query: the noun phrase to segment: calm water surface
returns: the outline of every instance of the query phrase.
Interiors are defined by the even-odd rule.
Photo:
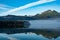
[[[26,32],[22,33],[11,34],[7,34],[3,33],[5,34],[1,33],[0,34],[0,40],[60,40],[60,32],[56,32],[44,31],[38,31],[34,32],[30,32],[24,33]],[[60,29],[60,19],[55,19],[51,20],[33,20],[29,21],[30,23],[30,27],[28,28],[33,28],[36,29],[34,28],[38,29],[36,28],[43,29]],[[20,29],[20,31],[21,31],[21,30]]]
[[[34,33],[18,33],[16,34],[8,34],[10,35],[6,34],[0,34],[0,40],[60,40],[60,37],[54,38],[44,36],[40,34],[38,35]]]

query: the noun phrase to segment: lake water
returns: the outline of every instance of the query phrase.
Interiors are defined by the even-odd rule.
[[[29,28],[30,28],[30,30],[27,30],[27,31],[25,30],[25,32],[22,33],[23,30],[20,30],[21,31],[21,33],[15,33],[15,34],[6,34],[6,33],[0,33],[0,40],[60,40],[60,31],[46,31],[46,30],[43,30],[43,29],[56,29],[57,30],[57,29],[60,29],[60,19],[50,19],[50,20],[48,19],[48,20],[31,20],[31,21],[29,21],[30,22],[30,27]],[[42,30],[37,30],[37,31],[35,29],[42,29]],[[31,28],[34,29],[33,31],[31,30]],[[27,32],[27,31],[30,31],[30,32]],[[13,30],[13,29],[12,30]],[[17,31],[16,32],[17,32]],[[32,32],[31,31],[32,31]]]
[[[54,38],[52,36],[52,38],[46,35],[44,36],[40,34],[38,35],[34,33],[19,33],[15,34],[8,34],[10,35],[6,34],[0,34],[0,40],[60,40],[60,37]]]

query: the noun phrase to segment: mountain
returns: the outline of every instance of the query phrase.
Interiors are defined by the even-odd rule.
[[[4,16],[0,16],[0,20],[35,20],[40,19],[53,18],[60,18],[60,13],[54,10],[48,10],[41,13],[42,14],[37,14],[33,16],[28,16],[24,15],[26,16],[22,16],[10,15]]]
[[[9,15],[5,16],[0,16],[0,20],[34,20],[34,18],[29,16],[18,16],[12,15]]]
[[[40,14],[36,14],[35,17],[42,18],[55,18],[60,17],[60,13],[54,10],[52,11],[53,10],[49,10],[45,11]]]

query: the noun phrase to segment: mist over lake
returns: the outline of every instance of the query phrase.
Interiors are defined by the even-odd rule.
[[[60,18],[56,18],[54,19],[49,19],[37,20],[33,20],[29,21],[30,23],[30,27],[28,28],[34,28],[47,29],[56,29],[60,28]]]

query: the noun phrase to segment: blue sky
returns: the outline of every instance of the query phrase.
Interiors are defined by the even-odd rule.
[[[49,10],[55,10],[59,12],[60,12],[60,1],[58,0],[0,0],[0,16],[9,15],[7,14],[14,15],[34,15],[38,13],[42,13],[41,12],[51,9]]]

